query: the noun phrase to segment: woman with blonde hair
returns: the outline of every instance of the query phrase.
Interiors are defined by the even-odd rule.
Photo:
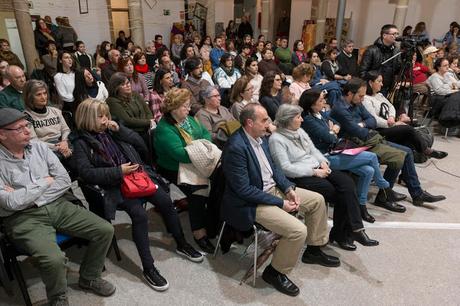
[[[168,230],[175,239],[177,246],[176,252],[194,262],[201,262],[204,258],[185,239],[177,213],[168,194],[156,180],[157,176],[152,168],[142,162],[139,154],[148,150],[138,134],[112,120],[108,105],[104,102],[92,99],[87,99],[78,106],[75,116],[76,126],[72,164],[78,175],[84,183],[98,185],[104,190],[105,198],[111,200],[98,204],[103,205],[104,217],[109,220],[115,219],[116,210],[124,210],[132,220],[132,237],[140,257],[143,269],[143,276],[149,286],[158,291],[165,291],[169,286],[168,282],[155,267],[150,248],[149,233],[149,219],[143,203],[147,201],[154,205],[160,213]],[[143,169],[158,187],[155,193],[143,198],[127,198],[121,193],[120,188],[124,176]]]
[[[194,140],[203,139],[211,141],[211,136],[207,129],[198,121],[189,115],[191,104],[191,92],[187,89],[172,88],[166,93],[163,108],[163,116],[159,122],[155,131],[154,142],[154,147],[156,148],[158,169],[163,176],[173,183],[177,184],[179,163],[190,164],[191,160],[185,148],[190,143]],[[179,187],[187,196],[189,204],[189,216],[192,230],[195,241],[200,248],[207,253],[213,253],[215,248],[209,239],[205,227],[208,223],[209,207],[207,207],[208,197],[201,195],[195,194],[195,186],[187,185],[179,185]]]

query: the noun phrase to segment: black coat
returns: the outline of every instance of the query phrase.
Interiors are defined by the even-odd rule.
[[[106,219],[114,219],[117,205],[124,201],[120,189],[123,178],[123,174],[120,166],[114,166],[102,153],[102,144],[96,139],[95,135],[89,132],[82,130],[74,132],[72,144],[73,143],[74,150],[70,161],[73,171],[77,173],[80,180],[87,184],[96,185],[100,186],[105,192],[104,211]],[[127,160],[133,163],[142,165],[152,178],[155,174],[151,168],[143,164],[139,154],[146,154],[147,149],[141,137],[135,132],[121,125],[118,132],[107,131],[108,133],[119,147]]]
[[[391,88],[395,79],[395,75],[400,71],[401,65],[401,56],[398,56],[392,60],[383,65],[382,63],[398,53],[400,49],[393,45],[389,46],[384,45],[380,37],[375,41],[373,45],[368,47],[364,53],[360,67],[360,78],[366,79],[369,71],[376,71],[382,74],[383,78],[383,88],[387,90]]]
[[[342,76],[344,76],[348,74],[352,76],[357,77],[358,75],[358,67],[357,58],[353,53],[350,57],[345,54],[343,50],[337,57],[337,61],[339,65],[339,70],[335,73]]]

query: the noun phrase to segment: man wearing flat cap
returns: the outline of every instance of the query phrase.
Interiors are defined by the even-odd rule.
[[[42,279],[45,284],[48,299],[51,305],[68,305],[66,271],[66,265],[67,259],[56,243],[56,232],[64,233],[73,237],[83,238],[89,242],[87,250],[80,267],[79,286],[102,296],[112,295],[115,291],[115,287],[110,283],[100,278],[107,252],[113,238],[113,226],[109,223],[83,208],[67,201],[64,195],[70,187],[71,181],[68,174],[56,156],[48,147],[46,143],[38,141],[31,141],[30,124],[23,113],[13,108],[1,108],[0,113],[0,215],[6,234],[15,246],[37,259]]]

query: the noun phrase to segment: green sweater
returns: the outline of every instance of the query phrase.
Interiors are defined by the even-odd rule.
[[[136,93],[132,93],[131,101],[124,99],[120,97],[109,97],[106,101],[110,109],[110,112],[113,117],[119,120],[127,127],[139,133],[145,132],[150,126],[151,122],[153,118],[152,114],[148,106],[140,96]]]
[[[291,63],[292,59],[292,53],[290,49],[288,48],[284,48],[278,47],[275,51],[275,55],[278,60],[282,63],[287,63],[285,64]]]
[[[23,102],[22,94],[15,89],[15,88],[10,85],[6,87],[0,92],[0,108],[13,108],[23,112],[25,109],[24,100]]]
[[[159,122],[155,131],[154,142],[154,146],[158,157],[157,162],[160,167],[173,171],[178,171],[179,163],[192,163],[185,149],[186,144],[184,139],[181,136],[177,127],[167,122],[164,116]],[[206,128],[192,117],[187,117],[192,127],[192,137],[194,140],[201,139],[206,139],[211,141],[211,136]]]

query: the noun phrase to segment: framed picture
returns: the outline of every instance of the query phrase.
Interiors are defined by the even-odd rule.
[[[207,8],[200,4],[201,3],[196,3],[195,5],[194,12],[194,16],[202,20],[205,20],[207,15]]]
[[[78,0],[79,4],[79,8],[80,14],[88,14],[89,11],[88,6],[88,0]]]

